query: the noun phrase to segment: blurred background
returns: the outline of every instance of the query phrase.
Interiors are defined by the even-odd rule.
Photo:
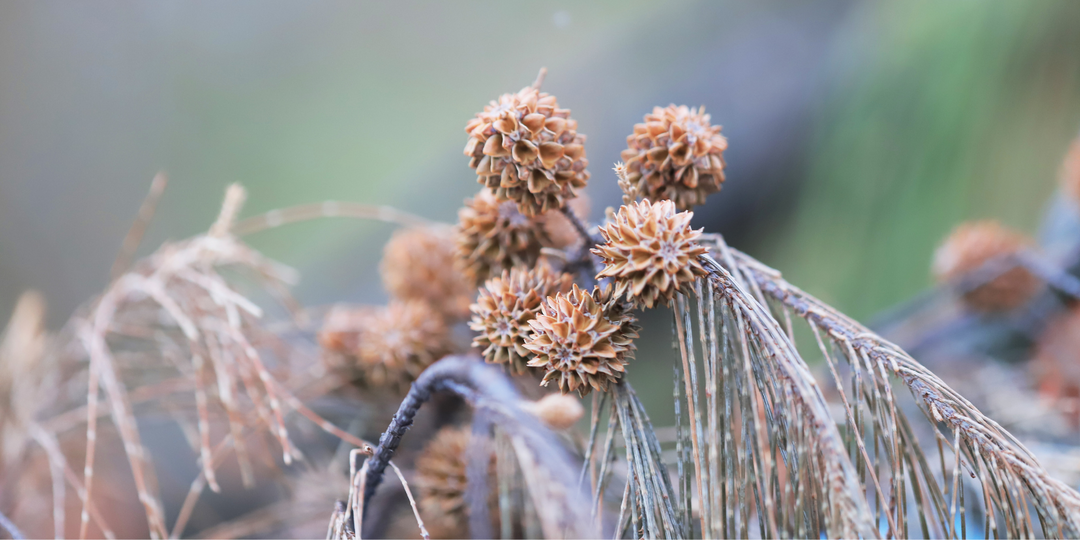
[[[634,124],[656,104],[704,105],[730,142],[725,188],[695,212],[695,226],[723,233],[730,244],[783,271],[786,279],[863,322],[931,287],[931,253],[944,236],[964,219],[994,218],[1019,231],[1034,234],[1057,183],[1058,169],[1080,121],[1080,2],[692,2],[277,2],[66,2],[0,1],[0,315],[6,318],[22,290],[42,291],[53,329],[107,285],[110,266],[156,172],[165,171],[171,180],[138,254],[206,230],[217,214],[226,185],[240,181],[250,193],[243,215],[328,199],[385,204],[447,222],[480,187],[463,154],[466,122],[491,99],[530,84],[542,65],[550,70],[543,88],[571,110],[587,137],[593,222],[621,199],[612,168]],[[305,305],[385,300],[376,268],[389,225],[324,219],[262,232],[247,239],[265,254],[301,271],[296,295]],[[657,426],[672,423],[670,365],[637,361],[630,374]],[[669,347],[670,316],[659,310],[644,315],[649,333],[638,359],[654,357]]]
[[[656,104],[704,105],[730,141],[725,189],[696,211],[695,222],[785,273],[787,279],[862,321],[929,286],[929,262],[936,243],[962,219],[993,217],[1022,231],[1033,232],[1056,181],[1057,170],[1080,119],[1080,2],[816,2],[811,4],[688,2],[559,3],[141,2],[68,3],[7,1],[0,4],[0,313],[9,313],[19,292],[32,287],[45,293],[53,327],[105,286],[113,258],[156,171],[166,170],[171,180],[139,254],[206,229],[216,214],[226,184],[241,181],[251,193],[245,216],[299,203],[334,199],[387,204],[448,222],[479,187],[463,153],[465,122],[490,99],[529,84],[541,65],[550,69],[545,88],[575,115],[588,139],[594,221],[620,196],[611,168],[634,124]],[[384,299],[376,268],[387,225],[326,219],[263,232],[249,239],[257,248],[302,272],[297,294],[305,304]]]

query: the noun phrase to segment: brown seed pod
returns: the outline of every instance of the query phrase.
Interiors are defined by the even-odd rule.
[[[425,302],[447,317],[460,319],[468,316],[468,307],[475,293],[475,287],[469,282],[455,263],[453,229],[448,226],[428,226],[398,230],[386,245],[380,268],[384,285],[393,297],[402,300],[417,300]]]
[[[464,498],[467,485],[467,452],[470,446],[471,434],[467,429],[458,427],[447,427],[440,430],[425,447],[415,463],[416,481],[419,509],[428,529],[434,538],[468,538],[470,509]],[[488,512],[493,521],[493,530],[498,530],[497,488],[494,484],[495,474],[495,457],[492,453],[489,478],[492,482],[488,490],[491,507]]]
[[[617,380],[625,370],[626,361],[632,357],[638,330],[629,305],[613,297],[610,287],[602,291],[598,288],[589,293],[574,285],[570,292],[546,298],[539,314],[529,323],[532,331],[527,338],[524,347],[535,355],[526,365],[545,369],[545,375],[541,384],[545,386],[554,379],[563,393],[577,390],[582,397],[592,390],[606,391],[609,385]]]
[[[357,306],[337,305],[330,309],[323,319],[323,324],[317,335],[318,342],[323,349],[336,354],[353,355],[358,348],[360,334],[371,319],[378,312],[378,308],[374,306]]]
[[[576,132],[577,122],[570,117],[570,110],[559,108],[555,97],[530,86],[516,93],[503,95],[491,102],[467,124],[466,130],[470,137],[463,153],[470,158],[470,167],[476,170],[479,182],[493,190],[499,200],[514,200],[523,214],[531,216],[562,207],[566,200],[575,198],[575,190],[585,186],[589,177],[584,147],[585,136]]]
[[[637,203],[622,206],[612,222],[600,229],[604,242],[591,251],[604,259],[605,268],[598,274],[597,278],[612,277],[616,283],[615,297],[625,296],[637,305],[652,308],[661,297],[665,304],[669,303],[676,292],[707,273],[698,259],[707,250],[695,242],[702,232],[690,228],[691,212],[677,212],[672,201],[666,199],[653,204],[646,199]]]
[[[456,237],[458,259],[466,275],[476,284],[513,267],[531,267],[538,261],[542,247],[551,243],[543,225],[545,216],[529,217],[520,213],[515,202],[509,201],[499,202],[491,191],[484,188],[459,211],[459,222]]]
[[[519,374],[527,372],[526,359],[530,354],[524,347],[526,336],[530,331],[529,323],[539,311],[544,298],[569,290],[572,279],[568,274],[555,274],[544,264],[530,270],[515,268],[503,272],[501,276],[490,279],[482,287],[476,302],[470,308],[474,315],[469,327],[479,333],[472,343],[473,347],[481,348],[485,360],[490,363],[507,364],[512,373]]]
[[[727,148],[727,139],[720,134],[721,126],[710,125],[710,115],[704,113],[704,108],[691,108],[673,105],[663,108],[655,107],[652,113],[645,115],[643,123],[636,124],[632,134],[627,137],[628,148],[620,154],[625,163],[627,179],[640,196],[652,200],[671,199],[681,211],[703,203],[709,194],[719,191],[725,178],[723,153]]]
[[[1080,429],[1080,308],[1074,307],[1068,311],[1055,316],[1049,323],[1039,337],[1036,345],[1034,358],[1030,365],[1039,392],[1065,411],[1074,429]]]
[[[935,252],[932,271],[940,282],[954,281],[980,268],[990,260],[1016,254],[1031,244],[1025,236],[1004,227],[997,222],[988,220],[963,223],[952,232]],[[1031,299],[1040,287],[1040,280],[1027,269],[1021,266],[1014,266],[1005,272],[965,293],[962,299],[966,306],[978,312],[997,312],[1006,311],[1019,307]]]
[[[365,383],[374,386],[389,386],[399,389],[406,389],[426,367],[451,351],[452,347],[450,332],[439,313],[425,303],[417,301],[392,301],[390,304],[375,311],[359,334],[356,358]]]

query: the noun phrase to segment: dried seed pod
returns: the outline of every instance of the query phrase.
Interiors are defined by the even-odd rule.
[[[359,335],[369,323],[372,317],[377,314],[378,308],[374,306],[358,306],[336,305],[328,311],[317,334],[318,342],[323,349],[331,353],[353,355],[359,346]]]
[[[467,429],[458,427],[447,427],[440,430],[425,447],[415,463],[416,483],[419,509],[428,529],[434,538],[468,538],[470,509],[464,498],[467,487],[467,451],[470,445],[471,434]],[[489,478],[492,482],[488,489],[490,503],[489,514],[493,521],[493,530],[498,530],[497,488],[494,484],[495,474],[495,457],[492,453]]]
[[[463,153],[470,158],[470,167],[476,170],[479,182],[493,190],[499,200],[514,200],[523,214],[533,216],[548,210],[562,207],[566,200],[575,198],[575,190],[584,187],[589,177],[584,147],[585,136],[576,132],[577,122],[570,117],[570,110],[559,108],[555,97],[530,86],[516,93],[503,95],[491,102],[467,124],[466,130],[470,137]]]
[[[452,347],[450,332],[439,313],[424,302],[414,301],[393,301],[388,305],[379,309],[369,319],[359,335],[356,353],[359,368],[366,384],[374,386],[390,386],[400,389],[406,389],[426,367],[451,351]]]
[[[625,163],[627,180],[639,196],[653,200],[670,199],[683,211],[704,203],[709,194],[719,191],[725,178],[723,153],[727,148],[727,139],[720,134],[721,126],[710,125],[710,115],[704,113],[704,108],[691,108],[673,105],[663,108],[655,107],[652,113],[645,115],[643,123],[636,124],[632,134],[627,137],[628,148],[620,154]]]
[[[469,327],[479,333],[472,343],[473,347],[481,348],[485,360],[490,363],[508,364],[511,373],[520,374],[527,371],[526,358],[531,354],[524,348],[525,336],[531,331],[528,324],[536,315],[544,298],[569,290],[572,279],[568,274],[555,274],[545,264],[531,270],[514,268],[486,282],[481,289],[476,302],[470,308],[474,315]]]
[[[604,259],[605,267],[596,277],[612,277],[616,283],[615,296],[625,297],[637,305],[652,308],[661,297],[665,304],[669,303],[676,292],[707,273],[698,259],[707,250],[695,242],[702,231],[690,229],[691,211],[676,212],[674,203],[668,199],[651,204],[647,199],[637,203],[622,206],[612,222],[599,230],[605,242],[591,250]]]
[[[464,318],[468,316],[468,307],[476,290],[455,263],[453,228],[446,226],[429,226],[398,230],[386,245],[380,268],[384,285],[393,297],[402,300],[417,300],[426,302],[444,315],[451,318]]]
[[[582,397],[592,390],[606,391],[609,385],[617,380],[625,370],[626,361],[632,357],[634,348],[633,339],[638,336],[634,318],[628,304],[619,300],[611,294],[611,288],[587,292],[574,285],[570,292],[546,298],[537,317],[529,322],[532,332],[527,338],[524,347],[535,355],[526,365],[545,369],[545,375],[541,384],[545,386],[554,379],[563,393],[577,390]]]
[[[456,237],[458,258],[466,275],[477,285],[492,276],[515,267],[531,267],[538,261],[542,247],[550,243],[545,229],[543,216],[529,217],[519,212],[516,203],[509,201],[499,202],[491,191],[485,188],[473,198],[467,201],[465,207],[459,210],[459,224]]]
[[[1031,243],[1025,236],[1004,227],[997,222],[988,220],[964,223],[957,227],[935,252],[932,271],[940,282],[953,281],[980,268],[990,260],[1014,255],[1027,247]],[[1024,304],[1034,296],[1040,286],[1040,280],[1027,269],[1021,266],[1014,266],[1001,274],[965,293],[962,300],[971,309],[982,312],[998,312],[1011,310]]]
[[[1040,335],[1036,344],[1035,355],[1030,365],[1032,373],[1036,381],[1039,392],[1066,412],[1074,430],[1080,428],[1080,308],[1075,307],[1054,317]]]

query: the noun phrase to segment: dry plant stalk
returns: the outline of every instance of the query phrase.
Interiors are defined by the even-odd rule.
[[[295,272],[265,258],[238,240],[231,232],[245,197],[244,189],[235,184],[228,189],[220,215],[208,233],[186,241],[162,246],[157,252],[114,281],[94,305],[86,319],[78,322],[78,336],[90,358],[86,414],[88,443],[84,471],[85,493],[79,536],[86,537],[90,517],[89,500],[93,491],[98,412],[99,386],[103,386],[113,422],[118,427],[153,537],[168,537],[159,497],[154,493],[152,471],[136,425],[132,405],[116,361],[113,338],[146,338],[160,351],[175,351],[179,357],[190,359],[190,366],[177,366],[194,381],[202,471],[200,480],[216,492],[219,488],[214,470],[218,463],[210,439],[210,408],[215,400],[225,411],[230,431],[227,443],[236,453],[245,485],[253,485],[252,469],[244,441],[253,424],[271,432],[281,446],[284,463],[291,462],[295,454],[285,426],[286,408],[294,409],[315,421],[320,427],[342,437],[346,435],[304,407],[269,370],[256,346],[266,331],[259,325],[263,310],[233,288],[221,273],[222,269],[238,270],[253,276],[266,290],[287,300],[287,286],[296,280]],[[245,414],[241,396],[246,394],[256,413],[255,423]],[[354,437],[347,437],[355,444],[365,444]]]
[[[517,515],[535,513],[539,530],[546,537],[592,538],[597,536],[587,515],[589,506],[583,493],[576,489],[572,461],[553,434],[534,417],[501,372],[475,357],[449,356],[432,365],[417,379],[373,453],[359,469],[353,468],[348,501],[345,508],[334,512],[328,534],[329,538],[351,538],[364,529],[365,510],[382,480],[386,468],[419,409],[437,391],[449,391],[464,397],[477,411],[472,432],[480,440],[488,440],[494,429],[508,440],[529,503],[516,511]],[[468,454],[483,457],[478,468],[470,466],[467,500],[471,501],[470,523],[474,536],[491,538],[487,508],[488,495],[485,490],[488,451],[481,449]]]
[[[778,272],[729,247],[719,235],[710,235],[707,244],[723,266],[707,258],[712,283],[730,279],[736,289],[754,291],[746,298],[755,305],[776,307],[779,315],[770,319],[775,331],[784,331],[783,341],[792,342],[791,314],[803,318],[810,326],[840,392],[845,411],[844,440],[849,449],[829,458],[848,461],[855,478],[863,478],[877,523],[888,522],[888,536],[907,537],[918,527],[923,536],[961,537],[966,533],[965,490],[975,495],[984,515],[984,531],[1016,537],[1037,534],[1074,537],[1080,534],[1080,494],[1049,476],[1023,444],[903,351],[842,314],[783,280]],[[935,469],[920,446],[915,425],[909,422],[892,388],[892,380],[905,384],[928,419],[938,450],[939,466]],[[759,378],[760,401],[771,409],[766,415],[772,452],[785,444],[783,438],[773,442],[774,430],[793,418],[804,422],[786,408],[791,396],[779,400]],[[799,497],[799,479],[785,462],[792,488],[781,485],[777,495]],[[766,515],[781,524],[792,517],[781,508],[776,513],[767,509]],[[739,333],[743,326],[726,320],[720,327],[724,333]],[[775,364],[775,356],[768,362],[752,366],[754,371],[766,374]],[[743,415],[743,424],[758,422],[762,414]],[[769,454],[762,445],[756,453],[767,466]],[[851,376],[849,392],[841,378],[841,371]],[[978,480],[968,487],[962,478],[965,473]],[[706,320],[715,314],[713,308],[704,310]],[[767,506],[769,489],[763,485],[764,501]],[[705,433],[713,434],[712,419]],[[1041,527],[1036,531],[1032,512]],[[788,530],[802,536],[803,529]],[[689,311],[681,307],[684,317],[689,318]],[[749,356],[760,363],[766,358]],[[691,423],[701,430],[701,421]]]
[[[20,385],[44,350],[40,300],[25,296],[0,344],[0,439],[5,467],[31,438],[44,450],[50,467],[56,536],[63,534],[65,486],[73,486],[82,504],[80,537],[87,537],[91,520],[109,538],[112,532],[93,502],[99,417],[108,414],[119,432],[152,538],[181,535],[205,486],[220,491],[216,470],[234,453],[245,485],[253,485],[253,466],[245,442],[253,431],[273,434],[286,464],[300,456],[286,429],[286,413],[295,410],[351,446],[347,499],[332,508],[327,538],[358,538],[370,532],[384,507],[372,501],[389,467],[398,478],[421,537],[438,532],[470,530],[475,537],[667,538],[792,537],[966,537],[968,519],[980,519],[987,536],[1080,536],[1080,494],[1050,476],[1020,442],[902,350],[784,280],[777,271],[726,245],[722,237],[689,229],[690,208],[721,187],[727,142],[700,109],[658,108],[636,127],[616,173],[626,205],[596,231],[566,204],[587,181],[584,138],[553,96],[539,92],[544,70],[534,85],[494,101],[468,124],[470,165],[486,188],[463,214],[455,269],[448,228],[387,207],[331,202],[287,208],[236,223],[246,192],[230,185],[218,218],[205,235],[166,245],[128,271],[129,261],[166,181],[158,176],[114,266],[112,283],[73,325],[89,360],[86,405],[38,423],[34,385]],[[322,419],[294,394],[293,366],[271,364],[263,346],[279,337],[262,319],[264,311],[224,277],[226,270],[247,276],[287,307],[294,272],[263,257],[236,237],[289,223],[329,216],[369,218],[411,227],[392,240],[383,263],[384,282],[396,299],[424,300],[390,326],[378,324],[371,311],[336,312],[319,336],[324,346],[411,367],[407,382],[413,383],[376,447]],[[201,468],[169,532],[134,407],[163,393],[193,392]],[[674,340],[673,391],[676,421],[671,437],[659,437],[634,389],[620,375],[632,367],[637,326],[631,308],[672,307]],[[575,397],[562,396],[533,403],[522,399],[503,370],[473,356],[442,356],[476,284],[447,278],[464,264],[474,282],[498,271],[472,309],[484,356],[517,376],[542,370],[566,392],[594,390],[589,435],[580,446],[582,460],[566,449],[582,410]],[[472,407],[471,426],[455,425],[433,439],[414,467],[420,499],[415,498],[406,474],[391,460],[418,413],[436,392],[452,392]],[[310,515],[312,504],[297,500],[270,506],[205,532],[218,535],[257,534],[290,511]],[[125,357],[171,359],[181,376],[128,391]],[[73,414],[85,416],[87,447],[82,481],[66,461],[56,434],[74,425]],[[841,402],[839,422],[803,357],[820,352]],[[397,331],[434,322],[442,326],[406,345]],[[211,437],[214,406],[223,410],[229,433],[215,442]],[[802,320],[815,338],[807,352],[795,346],[795,324]],[[1080,285],[1030,269],[1030,275],[1067,291]],[[335,490],[332,467],[311,477]],[[915,398],[910,405],[893,392],[902,383]],[[937,460],[923,450],[920,438],[934,440]],[[563,223],[558,243],[549,238],[551,223]],[[908,421],[916,408],[928,422]],[[674,441],[674,460],[661,444]],[[383,311],[405,313],[397,302]]]

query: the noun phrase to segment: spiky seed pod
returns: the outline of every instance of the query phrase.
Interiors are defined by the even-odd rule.
[[[646,199],[636,203],[622,206],[612,222],[600,229],[604,242],[591,251],[603,258],[605,266],[597,278],[612,277],[616,283],[615,297],[625,296],[637,305],[652,308],[662,297],[664,304],[669,304],[675,293],[706,273],[698,258],[707,250],[695,242],[702,232],[690,228],[692,212],[677,212],[674,203],[668,199],[653,203]]]
[[[385,246],[380,268],[384,285],[393,297],[402,300],[417,300],[426,302],[442,314],[451,318],[464,318],[468,316],[468,307],[476,290],[455,263],[454,232],[451,226],[427,226],[398,230]]]
[[[578,122],[570,117],[570,110],[559,108],[555,97],[530,86],[516,93],[503,95],[491,102],[465,126],[470,137],[463,154],[471,158],[469,166],[476,170],[479,182],[492,189],[500,200],[514,200],[523,214],[531,216],[563,206],[565,201],[575,196],[575,190],[584,187],[589,177],[584,147],[585,136],[576,132]]]
[[[545,369],[545,375],[541,384],[545,386],[555,379],[563,394],[577,390],[582,397],[592,390],[606,391],[609,385],[621,377],[628,359],[632,358],[635,347],[632,340],[638,336],[634,318],[629,305],[612,296],[610,287],[602,291],[598,287],[590,293],[578,288],[575,283],[570,292],[546,298],[541,307],[541,312],[529,324],[532,330],[523,346],[535,355],[526,365]]]
[[[938,248],[935,252],[932,271],[940,282],[953,281],[978,269],[990,260],[1016,254],[1031,244],[1026,237],[1005,227],[994,221],[989,220],[964,223],[957,227]],[[1027,269],[1021,266],[1014,266],[1005,272],[965,293],[962,298],[965,305],[978,312],[996,312],[1007,311],[1021,306],[1033,297],[1040,285],[1040,280]]]
[[[473,347],[482,348],[484,359],[490,363],[507,364],[512,373],[519,374],[527,372],[526,357],[531,354],[524,347],[526,335],[531,331],[528,325],[540,310],[543,298],[568,291],[573,277],[567,274],[556,274],[545,265],[541,265],[531,270],[516,268],[503,272],[501,276],[490,279],[481,288],[476,303],[469,307],[473,313],[470,328],[479,333],[472,343]]]
[[[434,538],[467,538],[470,509],[465,500],[465,493],[467,486],[467,453],[472,434],[466,429],[458,427],[447,427],[440,430],[425,447],[415,463],[418,506],[426,526]],[[498,523],[497,498],[497,486],[490,485],[488,491],[492,505],[489,513],[494,523]],[[494,480],[494,453],[492,457],[489,479]]]
[[[1080,429],[1080,308],[1074,307],[1068,311],[1055,316],[1046,327],[1037,340],[1034,359],[1031,364],[1031,371],[1036,381],[1039,392],[1066,412],[1074,429]]]
[[[456,236],[457,253],[465,274],[477,285],[492,276],[517,266],[532,267],[540,256],[541,248],[549,243],[542,216],[528,217],[519,212],[516,203],[509,201],[499,202],[491,191],[485,188],[459,210],[459,223]]]
[[[1060,183],[1064,192],[1074,200],[1078,204],[1080,204],[1080,137],[1073,140],[1062,164],[1060,172]]]
[[[704,113],[704,108],[691,108],[672,105],[664,108],[655,107],[652,113],[645,115],[643,123],[636,124],[627,139],[628,148],[620,154],[625,163],[627,179],[640,196],[653,200],[671,199],[682,211],[704,203],[708,195],[719,190],[725,178],[723,153],[728,147],[727,139],[720,134],[721,126],[710,125],[710,115]]]
[[[355,306],[337,305],[330,309],[325,316],[321,327],[317,334],[317,339],[321,347],[330,353],[353,355],[359,346],[359,335],[379,309],[374,306]]]
[[[325,534],[327,526],[325,516],[329,512],[333,510],[338,502],[348,499],[350,484],[348,473],[336,467],[311,467],[294,476],[289,477],[289,511],[280,517],[290,538],[313,538],[320,534]],[[258,531],[255,535],[266,537],[272,532],[277,520],[268,520],[267,529]],[[417,529],[415,519],[411,528]]]
[[[452,350],[450,331],[441,316],[427,304],[419,301],[392,301],[386,306],[381,308],[372,315],[360,333],[356,355],[365,383],[374,386],[390,386],[399,389],[407,388],[425,368]]]

